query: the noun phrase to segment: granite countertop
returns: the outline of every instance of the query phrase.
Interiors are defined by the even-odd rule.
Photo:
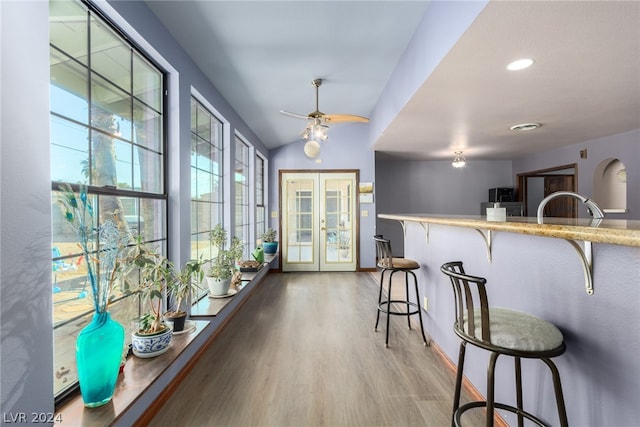
[[[378,214],[379,218],[386,219],[471,228],[477,229],[509,232],[523,234],[611,244],[640,247],[640,220],[628,220],[612,219],[594,220],[587,218],[572,219],[544,217],[544,224],[539,224],[536,217],[507,217],[505,221],[488,221],[486,216],[474,215],[447,215],[425,214]]]

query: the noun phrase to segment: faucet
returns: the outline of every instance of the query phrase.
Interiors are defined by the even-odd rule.
[[[594,220],[601,220],[605,215],[598,205],[592,200],[573,192],[565,191],[559,191],[551,194],[543,199],[540,203],[537,210],[537,220],[538,224],[543,224],[543,216],[544,208],[549,201],[558,197],[564,196],[576,198],[586,205],[588,211],[592,216]]]

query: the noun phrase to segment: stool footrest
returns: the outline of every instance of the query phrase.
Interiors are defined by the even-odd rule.
[[[547,424],[531,413],[519,409],[513,406],[497,402],[494,402],[494,408],[504,410],[521,416],[541,427],[547,427]],[[474,401],[460,406],[454,413],[455,427],[461,427],[461,418],[463,413],[470,409],[482,407],[487,407],[487,401]]]
[[[381,312],[393,315],[402,315],[407,316],[417,314],[419,313],[419,308],[418,304],[410,301],[398,300],[392,300],[390,301],[385,301],[381,302],[378,306],[378,310]],[[417,309],[413,311],[407,311],[402,312],[400,311],[393,311],[387,307],[394,303],[412,307]]]

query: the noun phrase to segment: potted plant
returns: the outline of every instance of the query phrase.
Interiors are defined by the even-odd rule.
[[[173,278],[173,264],[160,254],[143,244],[139,236],[138,241],[128,259],[128,272],[139,271],[139,279],[136,285],[132,286],[129,280],[125,280],[124,290],[128,292],[136,292],[140,294],[143,306],[148,307],[147,311],[135,320],[136,326],[132,334],[132,348],[134,355],[145,358],[160,355],[168,349],[172,336],[172,328],[162,318],[162,301]]]
[[[276,240],[277,232],[273,228],[269,228],[261,235],[262,244],[265,254],[276,254],[278,247],[278,243]]]
[[[226,249],[227,240],[227,232],[221,224],[217,224],[210,234],[210,239],[212,244],[217,252],[215,256],[210,261],[210,266],[207,275],[207,281],[211,296],[224,296],[228,294],[232,276],[235,270],[235,266],[236,260],[241,259],[243,252],[243,246],[240,240],[234,236],[228,249]]]
[[[164,314],[164,318],[172,321],[174,332],[183,331],[187,314],[186,307],[183,307],[183,302],[189,301],[190,296],[200,288],[199,285],[202,281],[204,277],[204,272],[202,268],[204,263],[201,256],[198,260],[193,259],[186,262],[182,269],[179,272],[173,271],[173,277],[168,286],[168,290],[172,304],[172,309]]]

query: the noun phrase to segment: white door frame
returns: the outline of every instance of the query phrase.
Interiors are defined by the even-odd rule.
[[[358,192],[359,170],[279,170],[280,216],[280,263],[282,271],[357,271],[359,267],[359,214]],[[291,210],[290,191],[296,191],[287,187],[292,180],[298,180],[301,194],[310,191],[314,197],[307,200],[304,194],[296,200],[295,205],[303,203],[312,205],[307,207],[312,213],[304,216],[304,220],[289,218],[288,214]],[[302,247],[297,239],[290,247],[289,243],[290,233],[301,233],[297,230],[290,230],[292,220],[297,224],[303,221],[310,222],[304,226],[310,234],[309,244]],[[342,192],[334,198],[326,196],[326,190],[333,192],[334,188],[324,189],[328,182],[330,187],[332,179],[341,180],[353,180],[346,196]],[[344,230],[336,230],[336,224],[331,229],[331,222],[337,222],[337,217],[348,218],[343,226],[341,220],[339,228],[345,226]],[[334,212],[337,205],[344,206],[342,214]],[[347,241],[350,252],[340,252],[346,249],[342,242]],[[300,252],[289,254],[289,250],[295,250]],[[303,250],[306,256],[300,255]],[[328,201],[330,206],[325,206]],[[330,223],[325,223],[325,219]]]

